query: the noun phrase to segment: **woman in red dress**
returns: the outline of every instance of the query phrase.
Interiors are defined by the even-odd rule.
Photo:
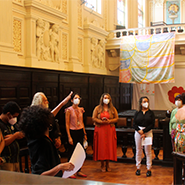
[[[94,137],[93,148],[94,152],[93,153],[93,158],[95,161],[100,160],[101,162],[101,171],[103,172],[107,171],[111,171],[110,167],[109,166],[109,162],[110,160],[115,161],[117,161],[117,139],[115,127],[115,124],[118,120],[118,114],[116,108],[113,106],[111,96],[107,93],[105,93],[101,96],[99,105],[95,107],[92,118],[95,123]],[[105,169],[104,162],[105,160],[106,162],[106,167]]]

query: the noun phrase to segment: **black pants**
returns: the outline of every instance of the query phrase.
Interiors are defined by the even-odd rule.
[[[79,129],[81,130],[70,130],[70,134],[73,140],[73,145],[69,144],[69,152],[68,161],[69,161],[77,144],[79,142],[82,146],[83,148],[83,144],[84,134],[83,129]],[[80,168],[79,171],[81,170]]]

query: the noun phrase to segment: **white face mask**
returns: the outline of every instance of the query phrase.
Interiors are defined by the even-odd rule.
[[[13,117],[15,118],[10,119],[9,122],[12,126],[13,125],[17,122],[17,117]]]
[[[178,100],[177,101],[176,99],[175,104],[178,108],[182,106],[182,102]]]
[[[144,108],[148,108],[149,104],[148,102],[144,102],[146,103],[142,103],[142,105]]]
[[[109,99],[103,99],[103,103],[105,104],[109,104]]]
[[[80,103],[80,99],[78,98],[76,99],[74,99],[73,102],[75,105],[79,105]]]

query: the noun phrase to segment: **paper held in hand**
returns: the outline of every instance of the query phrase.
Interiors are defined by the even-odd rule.
[[[152,145],[152,137],[147,137],[144,139],[142,139],[142,146],[147,145]]]
[[[70,162],[75,166],[73,170],[71,171],[64,171],[62,178],[67,178],[71,176],[77,172],[82,166],[85,160],[86,156],[86,155],[85,151],[80,143],[77,143],[77,144],[73,153],[69,162]]]

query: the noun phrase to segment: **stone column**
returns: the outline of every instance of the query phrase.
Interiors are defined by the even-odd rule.
[[[69,3],[69,36],[70,34],[69,43],[69,70],[70,70],[74,71],[76,67],[77,69],[79,65],[78,52],[78,7],[78,0],[70,0]]]
[[[18,58],[13,46],[13,23],[12,4],[12,0],[0,0],[0,38],[0,63],[3,64],[9,64],[9,61],[11,61],[11,64],[16,64]]]
[[[129,0],[128,3],[128,28],[137,28],[138,26],[138,5],[137,0]]]
[[[116,12],[117,14],[117,9],[116,5],[117,5],[115,1],[107,1],[107,5],[108,11],[106,12],[107,14],[107,31],[112,30],[116,29],[115,28],[115,16],[117,21],[117,16]],[[116,23],[117,25],[117,22]]]

